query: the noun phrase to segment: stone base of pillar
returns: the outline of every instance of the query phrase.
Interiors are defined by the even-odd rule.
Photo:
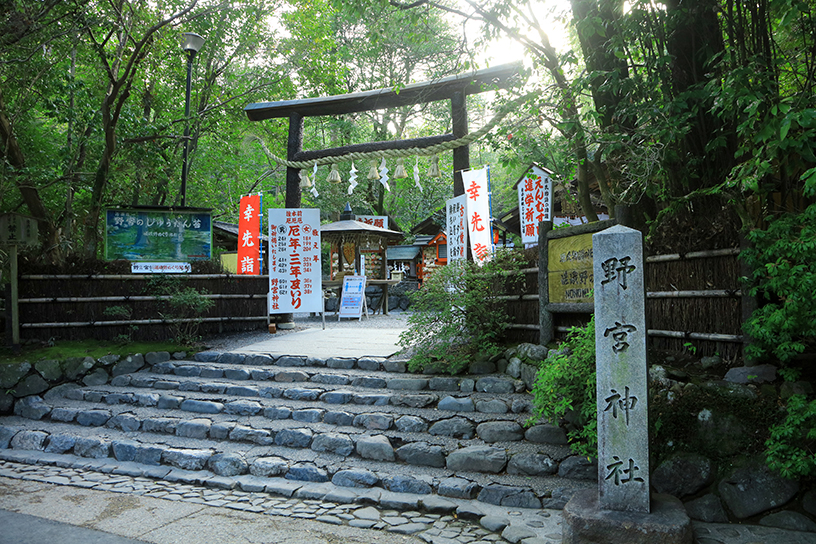
[[[293,322],[288,322],[284,323],[277,323],[276,325],[278,330],[290,330],[295,328],[295,323]]]
[[[563,510],[564,519],[561,544],[690,544],[694,541],[691,522],[680,500],[670,495],[652,494],[651,499],[651,512],[647,514],[630,512],[598,510],[598,489],[586,489],[577,491]]]

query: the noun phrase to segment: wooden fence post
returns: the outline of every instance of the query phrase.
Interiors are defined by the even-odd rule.
[[[740,303],[741,313],[741,323],[744,325],[751,317],[754,312],[758,307],[758,302],[755,296],[749,296],[749,285],[743,285],[741,291]],[[746,352],[747,348],[752,342],[752,337],[743,331],[743,342],[742,351],[744,366],[754,366],[758,364],[756,360],[748,356]],[[750,278],[753,272],[750,266],[742,259],[738,259],[740,276]],[[750,243],[742,232],[740,235],[740,252],[748,248]]]
[[[545,345],[552,341],[554,337],[554,326],[553,315],[547,308],[549,303],[548,256],[548,235],[551,230],[553,225],[552,221],[540,221],[538,235],[539,233],[538,248],[539,252],[538,265],[539,270],[538,277],[539,305],[539,345]]]

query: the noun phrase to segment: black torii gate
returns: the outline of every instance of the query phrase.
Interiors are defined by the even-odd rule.
[[[244,109],[250,121],[289,117],[287,156],[288,161],[307,161],[336,156],[341,160],[343,155],[353,152],[371,152],[399,149],[423,148],[460,138],[468,133],[466,96],[500,88],[506,88],[514,83],[522,69],[521,63],[512,63],[442,78],[438,80],[411,84],[398,89],[386,88],[362,92],[315,98],[249,104]],[[346,114],[432,102],[450,99],[452,114],[452,133],[442,135],[394,141],[382,141],[321,150],[302,151],[304,117]],[[468,144],[453,149],[454,185],[454,197],[465,193],[461,171],[470,168]],[[299,208],[301,204],[301,194],[299,168],[287,167],[285,204],[286,208]]]

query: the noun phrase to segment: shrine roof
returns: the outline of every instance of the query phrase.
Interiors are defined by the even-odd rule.
[[[419,255],[420,249],[418,246],[392,246],[387,248],[387,260],[412,260]]]
[[[333,237],[345,233],[354,234],[377,235],[383,238],[392,238],[394,239],[403,237],[403,233],[368,224],[357,220],[345,220],[321,225],[321,232],[324,237]]]

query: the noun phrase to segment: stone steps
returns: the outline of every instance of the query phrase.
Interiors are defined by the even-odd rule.
[[[371,371],[367,377],[354,377],[344,373],[319,374],[308,376],[300,371],[296,371],[302,379],[292,380],[292,372],[283,372],[268,376],[269,371],[253,371],[252,376],[242,379],[204,378],[140,372],[136,374],[116,376],[111,382],[111,386],[123,388],[152,389],[163,391],[198,392],[236,397],[259,397],[269,399],[287,399],[293,401],[321,402],[327,405],[376,405],[381,410],[388,410],[387,406],[414,408],[435,408],[448,412],[472,413],[476,417],[480,414],[489,414],[488,418],[503,419],[502,414],[528,414],[532,408],[529,395],[504,391],[517,386],[516,382],[499,376],[485,376],[476,380],[469,378],[439,378],[448,381],[470,381],[470,391],[445,389],[427,390],[410,390],[398,389],[407,381],[429,382],[425,378],[395,378],[387,382]],[[478,384],[485,392],[473,391],[474,384]],[[192,365],[183,365],[177,368],[186,372]],[[371,387],[373,382],[382,383],[382,387]],[[267,383],[277,377],[272,386]],[[133,402],[129,398],[121,402]],[[227,367],[226,371],[236,371]]]
[[[591,485],[593,481],[570,479],[569,475],[592,475],[594,470],[569,454],[560,429],[546,424],[523,430],[532,403],[521,382],[502,375],[478,375],[463,377],[404,375],[404,363],[373,359],[315,359],[222,354],[215,357],[204,353],[194,361],[160,360],[141,368],[122,368],[108,384],[57,387],[41,398],[33,396],[17,402],[14,416],[0,419],[0,457],[13,461],[33,452],[75,467],[87,462],[128,466],[144,475],[190,471],[199,479],[238,487],[252,478],[270,478],[287,482],[285,489],[332,485],[331,493],[349,489],[349,497],[395,493],[479,500],[489,504],[527,508],[560,507],[569,494],[562,490]]]
[[[263,387],[256,393],[260,396],[280,396],[279,389],[287,384],[299,383],[303,387],[321,390],[325,392],[351,388],[363,390],[379,390],[367,397],[362,391],[351,401],[361,404],[397,404],[408,395],[416,395],[404,401],[414,404],[421,403],[421,407],[435,406],[444,410],[498,414],[509,412],[518,413],[530,410],[529,396],[516,394],[525,391],[524,382],[503,376],[469,376],[461,377],[439,376],[423,377],[394,375],[394,371],[380,370],[377,366],[367,369],[324,368],[317,370],[310,368],[286,369],[274,368],[242,367],[233,363],[212,364],[184,361],[166,361],[153,366],[153,372],[166,377],[154,381],[141,380],[133,385],[150,386],[158,382],[157,388],[195,390],[195,378],[223,380],[237,388],[242,381],[275,382],[278,389],[269,386]],[[474,403],[445,402],[441,407],[437,403],[449,397],[455,398],[470,395]],[[115,378],[113,385],[124,385],[126,381]],[[272,360],[254,356],[253,360]],[[299,358],[282,358],[288,360],[304,360]]]
[[[374,504],[384,508],[451,513],[457,505],[437,498],[474,500],[478,503],[516,508],[561,508],[571,493],[558,478],[541,479],[537,486],[531,486],[525,477],[505,478],[462,471],[454,471],[425,467],[421,470],[396,471],[393,463],[365,461],[327,452],[299,451],[283,447],[264,448],[256,452],[254,457],[238,444],[216,449],[211,441],[191,439],[164,442],[147,432],[136,440],[119,431],[106,429],[104,438],[93,432],[71,432],[72,426],[65,424],[51,424],[47,430],[14,425],[13,419],[0,427],[0,459],[31,464],[42,464],[153,478],[224,489],[239,489],[243,491],[262,491],[281,496],[345,503]],[[569,488],[582,487],[582,482],[570,482]]]

